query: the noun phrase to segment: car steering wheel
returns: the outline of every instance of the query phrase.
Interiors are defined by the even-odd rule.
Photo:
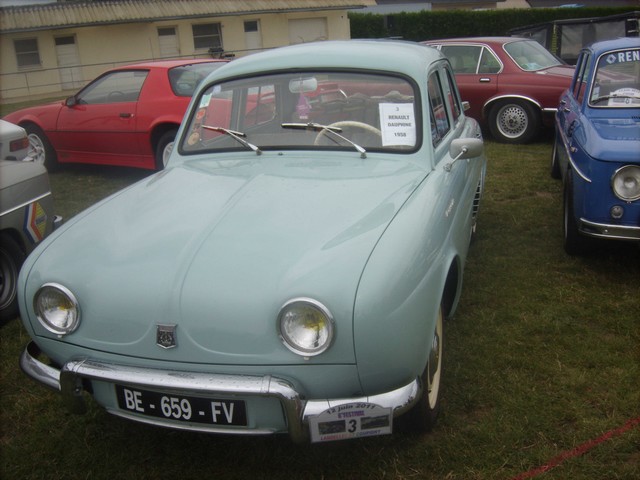
[[[354,121],[339,121],[326,126],[329,128],[356,128],[375,135],[379,138],[382,139],[382,134],[380,130],[368,124],[362,122]],[[320,141],[323,136],[327,135],[327,130],[323,130],[319,132],[314,141],[314,145],[319,145]]]

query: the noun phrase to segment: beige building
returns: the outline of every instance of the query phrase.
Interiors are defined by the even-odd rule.
[[[98,1],[58,2],[41,5],[14,6],[0,9],[0,100],[5,102],[26,97],[62,95],[66,92],[75,90],[112,66],[144,60],[172,58],[196,58],[216,56],[243,56],[263,49],[318,40],[351,38],[347,10],[375,4],[375,0],[123,0],[106,2]]]
[[[501,9],[524,8],[531,8],[526,0],[376,0],[376,6],[366,6],[362,13],[370,13],[386,15],[391,15],[403,12],[436,11],[451,10],[486,10]]]

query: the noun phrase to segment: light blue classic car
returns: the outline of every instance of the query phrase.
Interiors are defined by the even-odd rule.
[[[81,412],[86,391],[109,412],[132,420],[179,429],[236,434],[287,433],[295,441],[326,441],[392,433],[395,418],[403,415],[409,425],[423,431],[432,429],[439,409],[443,345],[443,318],[452,315],[459,299],[465,263],[483,189],[486,164],[479,124],[465,116],[449,62],[432,47],[393,41],[343,41],[286,47],[236,60],[214,72],[200,85],[183,122],[167,169],[116,194],[67,222],[30,256],[21,272],[19,296],[23,322],[33,340],[21,356],[21,366],[28,375],[59,391],[72,412]]]
[[[563,178],[564,196],[564,247],[566,252],[573,255],[588,252],[593,245],[594,238],[640,242],[640,38],[622,38],[595,43],[581,51],[571,87],[561,95],[555,126],[556,134],[552,156],[551,173],[554,178]]]

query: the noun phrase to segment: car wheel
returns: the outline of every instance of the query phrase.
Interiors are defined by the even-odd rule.
[[[8,235],[0,235],[0,321],[4,322],[18,315],[17,288],[18,274],[23,263],[26,257],[23,251],[14,239]]]
[[[557,140],[554,140],[551,161],[550,172],[550,176],[555,179],[560,179],[561,177],[560,168],[558,160]]]
[[[572,171],[567,171],[565,178],[563,196],[563,225],[564,247],[565,252],[570,255],[579,255],[587,252],[590,244],[590,239],[580,233],[578,227],[576,220],[574,207]]]
[[[442,307],[440,307],[438,313],[435,325],[433,341],[430,347],[429,355],[427,364],[421,377],[423,386],[422,392],[417,404],[408,412],[402,418],[401,425],[405,426],[408,430],[419,432],[428,432],[432,430],[436,423],[440,407],[440,401],[442,370],[443,344],[443,316]]]
[[[24,127],[27,133],[29,142],[29,155],[35,163],[43,164],[49,171],[54,171],[58,165],[56,152],[43,131],[38,126],[30,124]]]
[[[494,138],[499,142],[506,143],[520,144],[529,142],[537,135],[540,125],[540,116],[535,107],[528,102],[521,100],[510,100],[497,103],[491,108],[489,118],[489,127]]]
[[[155,160],[156,170],[163,170],[166,166],[174,146],[174,143],[177,132],[176,130],[171,130],[164,133],[160,138],[156,147]]]

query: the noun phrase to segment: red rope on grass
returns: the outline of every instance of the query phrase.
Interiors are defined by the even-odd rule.
[[[597,438],[586,442],[571,450],[564,452],[553,458],[546,464],[514,477],[512,480],[523,480],[535,477],[552,469],[568,459],[579,456],[598,445],[615,436],[620,435],[636,426],[640,426],[640,417],[628,421],[628,422],[619,428],[609,431]]]

